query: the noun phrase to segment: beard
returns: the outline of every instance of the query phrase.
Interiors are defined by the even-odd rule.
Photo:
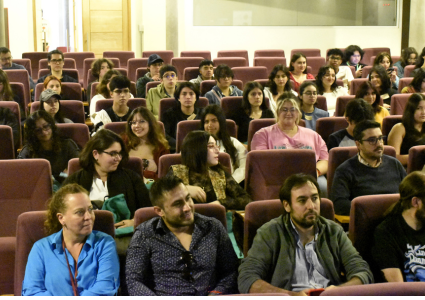
[[[294,223],[303,228],[307,229],[313,226],[317,223],[318,219],[318,215],[316,211],[310,210],[312,211],[308,211],[302,218],[295,217],[295,216],[291,214],[291,218]],[[312,218],[307,219],[307,215],[309,215],[312,214],[315,216]]]
[[[415,217],[418,221],[422,222],[421,223],[423,227],[425,224],[425,206],[422,206],[422,208],[416,211],[415,213]]]

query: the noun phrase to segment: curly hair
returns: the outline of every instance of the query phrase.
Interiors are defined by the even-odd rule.
[[[107,63],[110,70],[114,68],[114,63],[110,60],[106,58],[101,58],[94,61],[91,66],[91,72],[93,76],[99,80],[100,73],[102,64],[105,63]]]
[[[4,101],[13,101],[14,99],[13,100],[14,95],[10,85],[8,77],[6,73],[1,68],[0,70],[0,83],[4,84],[3,85],[3,89],[1,93],[2,99]]]
[[[390,67],[393,66],[393,61],[390,54],[386,52],[381,52],[380,54],[376,56],[373,64],[374,66],[377,65],[378,65],[384,61],[382,60],[386,57],[388,58],[390,63]]]
[[[411,54],[415,54],[416,55],[416,59],[418,58],[418,54],[415,48],[413,47],[409,47],[402,50],[400,59],[401,65],[404,68],[407,64],[408,66],[408,61],[410,57]]]
[[[98,84],[97,89],[97,93],[100,94],[107,99],[111,98],[111,95],[107,85],[110,81],[113,76],[118,76],[122,75],[118,70],[112,69],[105,73],[105,74],[102,81]]]
[[[372,105],[374,112],[374,113],[378,113],[383,109],[385,109],[380,106],[381,99],[380,95],[376,88],[374,87],[370,81],[366,81],[359,87],[356,93],[356,98],[360,98],[364,99],[364,98],[367,94],[369,89],[373,89],[372,90],[376,95],[376,99]]]
[[[292,90],[292,86],[290,78],[290,74],[289,69],[281,64],[277,64],[279,65],[274,66],[268,78],[269,80],[267,84],[267,85],[274,96],[278,94],[277,87],[277,85],[274,80],[276,76],[279,71],[282,71],[287,78],[287,81],[284,87],[284,91],[288,91],[288,92]]]
[[[291,57],[289,71],[294,71],[294,66],[293,68],[292,63],[295,63],[299,58],[304,57],[306,60],[306,67],[304,71],[302,72],[305,74],[307,74],[307,59],[305,55],[301,53],[295,53],[294,55],[293,53],[292,59]]]
[[[325,89],[323,83],[323,78],[330,69],[334,70],[335,74],[337,73],[334,67],[329,65],[327,65],[321,67],[318,72],[315,83],[316,83],[317,87],[318,94],[322,94],[321,95],[325,92]],[[330,88],[332,92],[336,90],[338,86],[337,84],[336,77]]]
[[[418,106],[420,102],[425,100],[425,96],[423,94],[417,93],[413,93],[409,98],[403,113],[402,120],[402,124],[404,125],[406,132],[409,132],[413,137],[418,139],[422,137],[424,135],[425,131],[425,123],[422,124],[422,130],[419,132],[415,127],[415,122],[414,115]]]

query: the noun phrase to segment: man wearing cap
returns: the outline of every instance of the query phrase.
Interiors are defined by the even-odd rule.
[[[1,69],[6,70],[15,70],[20,69],[25,70],[27,69],[23,66],[19,64],[15,63],[12,62],[12,57],[11,53],[9,49],[5,47],[0,47],[0,61]],[[31,90],[32,89],[34,89],[35,85],[35,84],[31,76],[29,76],[29,81]]]
[[[40,101],[41,101],[39,110],[44,110],[52,116],[52,117],[55,121],[55,123],[73,123],[73,121],[69,119],[62,116],[60,101],[61,97],[57,92],[51,89],[46,89],[41,93],[40,97]]]
[[[162,66],[164,61],[163,60],[160,56],[156,54],[153,54],[149,56],[148,61],[148,69],[147,67],[148,72],[142,77],[138,79],[136,84],[137,92],[137,97],[140,98],[145,98],[146,96],[146,85],[148,82],[155,81],[160,81],[159,71]]]

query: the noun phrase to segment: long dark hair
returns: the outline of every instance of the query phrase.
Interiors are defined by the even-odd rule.
[[[253,89],[257,88],[261,90],[263,96],[263,100],[261,106],[260,104],[260,109],[264,111],[265,110],[267,109],[267,106],[265,102],[265,98],[263,86],[258,82],[252,81],[246,83],[244,88],[243,95],[242,104],[242,108],[249,116],[251,113],[251,105],[249,101],[249,94]]]
[[[386,93],[390,88],[391,86],[391,82],[387,72],[384,67],[380,65],[375,65],[377,66],[373,66],[370,72],[369,81],[371,81],[371,76],[374,71],[377,74],[381,80],[381,88],[380,94]]]
[[[2,90],[3,97],[3,101],[13,101],[13,97],[14,95],[11,88],[7,74],[1,68],[0,70],[0,83],[4,84],[3,85],[3,92]]]
[[[418,56],[416,66],[415,64],[415,69],[417,68],[421,68],[424,64],[425,58],[424,60],[425,52],[425,46],[422,50],[421,54]]]
[[[56,125],[54,120],[50,114],[43,110],[39,110],[31,114],[26,120],[24,130],[25,130],[26,144],[28,148],[32,158],[36,158],[40,157],[40,153],[43,149],[41,144],[35,132],[36,127],[36,123],[39,119],[43,119],[49,124],[52,131],[52,149],[55,154],[60,153],[61,149],[61,139],[58,133]]]
[[[330,69],[334,70],[336,76],[336,72],[335,68],[329,65],[325,65],[327,66],[323,66],[320,68],[316,77],[317,92],[322,95],[324,93],[325,89],[322,81],[328,70]],[[335,76],[335,79],[330,88],[332,92],[336,90],[338,86],[336,80],[337,80]]]
[[[386,56],[388,58],[390,63],[390,67],[393,66],[393,61],[390,54],[386,52],[382,52],[377,56],[376,57],[373,64],[375,67],[375,65],[379,65],[383,60]]]
[[[287,78],[287,81],[284,87],[284,91],[288,91],[288,92],[292,90],[292,88],[289,69],[281,64],[277,64],[279,65],[274,66],[268,78],[269,80],[267,84],[267,85],[274,96],[278,94],[277,89],[277,85],[274,81],[275,78],[278,72],[281,71],[284,73]]]
[[[364,52],[359,46],[355,45],[350,45],[345,49],[344,54],[343,63],[345,64],[348,62],[350,65],[350,59],[352,55],[353,55],[355,51],[357,51],[359,52],[361,56],[361,61],[363,58]]]
[[[409,47],[402,50],[400,59],[400,63],[403,68],[407,65],[408,65],[408,59],[409,59],[411,54],[415,54],[416,56],[416,61],[418,58],[418,54],[415,48],[413,47]]]
[[[100,94],[107,99],[111,98],[111,95],[107,85],[110,81],[112,76],[116,75],[117,76],[123,75],[116,69],[112,69],[108,71],[107,71],[104,76],[102,80],[97,87],[97,93]]]
[[[207,148],[209,139],[211,135],[204,131],[197,130],[188,133],[188,135],[184,138],[181,151],[182,163],[189,168],[189,170],[199,174],[206,174],[208,169],[207,164]]]
[[[416,74],[413,79],[410,85],[410,86],[414,88],[415,92],[420,93],[422,92],[422,84],[425,79],[425,70],[421,68],[419,68],[416,72]]]
[[[422,124],[422,129],[420,133],[415,127],[415,124],[414,115],[418,106],[421,101],[425,100],[425,96],[424,95],[419,93],[415,93],[410,96],[406,105],[404,112],[403,111],[402,124],[404,125],[406,132],[409,132],[413,137],[418,139],[422,137],[425,132],[425,123]]]
[[[361,85],[360,86],[356,93],[356,98],[360,98],[364,99],[364,97],[367,93],[369,89],[373,89],[372,90],[376,95],[376,99],[372,106],[375,114],[381,111],[381,109],[383,109],[380,105],[381,98],[379,93],[376,88],[372,85],[370,81],[366,81]]]
[[[60,99],[55,97],[55,96],[50,97],[52,98],[56,98],[58,102],[59,108],[54,117],[55,122],[58,123],[65,123],[63,115],[62,108],[60,101]],[[45,106],[44,108],[45,101],[39,101],[41,102],[39,108],[40,111],[45,111]]]
[[[305,55],[301,53],[295,53],[292,57],[290,62],[289,71],[294,71],[294,66],[293,68],[292,63],[295,63],[299,58],[304,57],[306,60],[306,67],[303,73],[306,74],[307,74],[307,59]]]
[[[208,114],[216,115],[219,125],[219,130],[216,137],[217,140],[221,140],[226,151],[230,156],[232,160],[234,168],[235,169],[239,167],[239,163],[237,157],[237,150],[231,140],[230,135],[227,130],[226,118],[220,106],[216,105],[208,105],[203,111],[201,115],[201,130],[204,130],[205,119]]]
[[[114,68],[114,63],[110,60],[106,58],[99,58],[92,63],[91,68],[91,72],[93,76],[99,80],[100,73],[102,64],[105,63],[107,63],[110,70]]]

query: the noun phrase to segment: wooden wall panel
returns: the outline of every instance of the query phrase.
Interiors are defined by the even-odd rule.
[[[107,32],[123,32],[123,23],[122,10],[118,11],[90,11],[90,24],[92,33]]]

